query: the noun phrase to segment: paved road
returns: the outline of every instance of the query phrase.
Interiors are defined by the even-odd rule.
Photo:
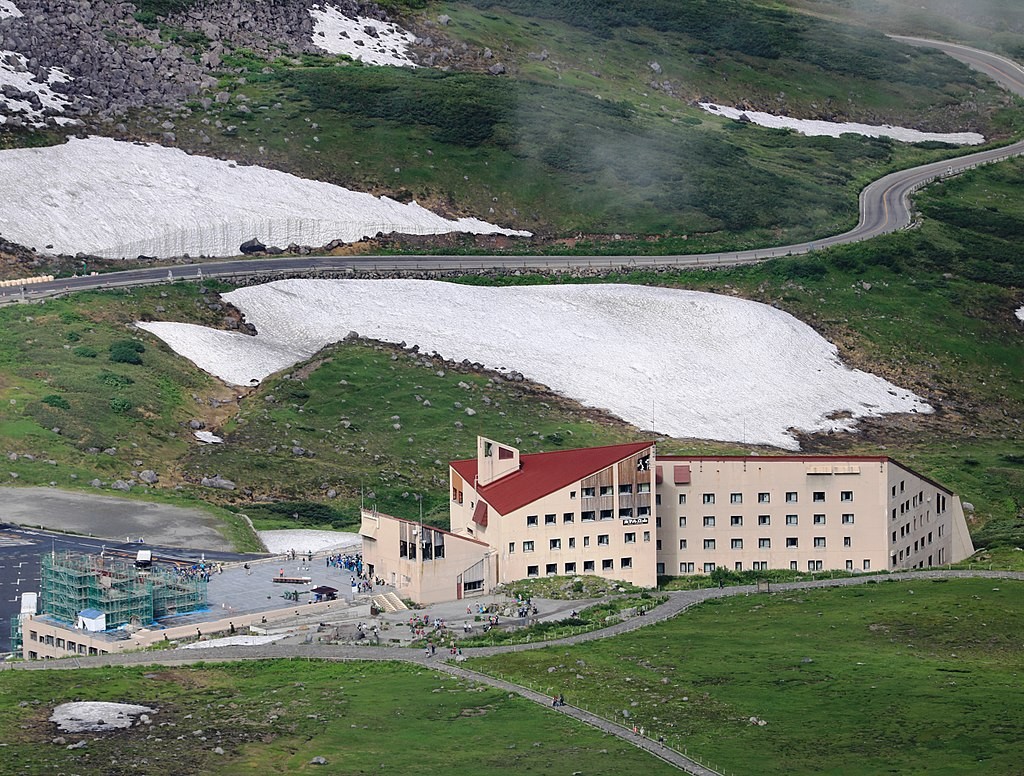
[[[526,687],[446,661],[443,657],[427,658],[419,648],[338,646],[311,644],[213,647],[202,650],[201,654],[188,650],[116,654],[92,657],[0,664],[0,669],[19,670],[71,670],[81,668],[142,665],[181,666],[201,661],[206,663],[299,658],[340,661],[356,661],[361,660],[410,662],[510,692],[550,708],[551,697]],[[646,615],[634,617],[601,630],[541,643],[463,649],[464,658],[483,657],[550,647],[562,647],[614,636],[670,619],[706,600],[730,596],[755,594],[757,589],[751,585],[675,592],[669,594],[669,600]],[[694,776],[718,776],[718,772],[657,741],[636,735],[628,728],[567,703],[558,711],[631,743]],[[773,591],[852,586],[875,582],[957,578],[982,578],[1024,580],[1024,573],[997,571],[935,571],[927,571],[772,584]]]
[[[239,278],[249,275],[287,275],[308,272],[343,273],[347,271],[438,270],[470,271],[496,269],[553,269],[660,266],[709,267],[755,263],[777,257],[805,254],[819,248],[857,242],[902,229],[912,223],[909,195],[931,181],[982,165],[1024,154],[1024,140],[1013,144],[892,173],[868,185],[859,196],[859,221],[856,227],[842,234],[786,246],[741,251],[665,256],[424,256],[392,256],[267,258],[201,262],[171,267],[137,269],[92,276],[64,279],[0,291],[0,304],[62,295],[79,290],[150,285],[182,278]],[[915,46],[936,48],[986,74],[1013,94],[1024,95],[1024,69],[1009,59],[966,46],[924,39],[893,36],[897,40]]]

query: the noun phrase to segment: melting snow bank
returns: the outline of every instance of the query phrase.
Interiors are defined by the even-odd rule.
[[[1024,305],[1015,311],[1016,317],[1024,323]]]
[[[0,19],[7,18],[15,18],[22,17],[23,13],[19,10],[12,0],[0,0]]]
[[[225,295],[261,333],[255,337],[181,323],[138,323],[203,369],[229,382],[244,385],[300,361],[353,330],[367,337],[394,342],[407,341],[456,361],[467,359],[498,369],[514,369],[583,404],[604,408],[641,428],[652,428],[670,435],[799,448],[790,430],[821,431],[852,430],[857,418],[904,412],[932,412],[921,398],[878,377],[843,365],[835,347],[793,316],[763,304],[708,293],[622,285],[485,288],[416,280],[344,281],[290,280],[236,290]]]
[[[338,239],[350,242],[381,233],[432,234],[459,232],[529,236],[528,232],[504,229],[474,218],[446,219],[414,203],[407,204],[268,169],[192,155],[172,148],[93,137],[44,148],[0,151],[0,231],[6,239],[37,249],[69,253],[85,252],[105,257],[237,255],[241,244],[253,237],[270,246],[297,244],[319,246]]]
[[[318,552],[325,550],[361,547],[361,539],[358,533],[305,529],[284,529],[282,530],[260,531],[256,532],[269,553],[280,554],[295,551],[299,553]]]
[[[393,24],[366,17],[349,18],[334,6],[315,6],[309,12],[314,21],[313,44],[324,51],[335,54],[343,54],[372,65],[416,66],[409,54],[408,46],[415,41],[415,35]]]
[[[793,129],[802,134],[810,136],[825,136],[838,137],[846,132],[872,137],[888,137],[896,140],[910,142],[935,141],[958,145],[978,145],[985,142],[984,136],[975,132],[953,133],[933,133],[886,125],[879,126],[856,123],[798,119],[761,112],[736,109],[711,103],[699,103],[700,107],[706,111],[723,117],[738,120],[744,115],[753,123],[764,127]]]
[[[154,709],[141,705],[106,702],[71,702],[56,706],[49,720],[56,723],[61,731],[74,733],[92,731],[106,731],[131,727],[134,717],[155,713]],[[145,722],[145,717],[139,721]]]
[[[256,646],[271,643],[286,638],[288,634],[273,634],[275,635],[252,636],[232,636],[195,642],[179,647],[177,649],[205,649],[228,646]]]
[[[67,124],[78,123],[75,119],[58,116],[70,103],[69,97],[51,90],[51,85],[70,81],[70,76],[60,68],[43,69],[47,79],[41,83],[28,68],[29,61],[19,53],[0,49],[0,125],[7,123],[16,116],[29,126],[44,127],[49,116],[56,124]],[[0,0],[0,18],[4,18],[2,1]],[[8,92],[4,93],[4,87],[9,87]]]

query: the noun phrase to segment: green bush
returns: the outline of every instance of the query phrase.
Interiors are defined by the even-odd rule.
[[[104,384],[116,388],[132,385],[135,381],[131,378],[127,376],[121,375],[105,370],[98,375],[98,379]]]
[[[111,344],[109,349],[110,353],[110,360],[115,363],[142,364],[141,353],[145,352],[145,347],[141,343],[131,340],[120,340]]]
[[[72,351],[74,355],[85,358],[96,358],[98,355],[98,351],[93,348],[86,346],[78,346]]]
[[[120,414],[124,414],[130,411],[133,405],[130,401],[122,397],[115,397],[110,400],[109,407],[110,405],[111,410]]]
[[[55,394],[50,394],[42,398],[41,402],[50,406],[61,409],[67,410],[71,408],[70,404],[66,399],[59,395]]]

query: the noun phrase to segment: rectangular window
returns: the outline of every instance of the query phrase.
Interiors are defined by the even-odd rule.
[[[590,546],[591,542],[591,538],[589,535],[583,537],[583,545],[585,548]]]
[[[570,500],[574,500],[576,498],[577,494],[577,492],[575,491],[570,491]]]
[[[510,542],[508,548],[508,550],[509,554],[513,554],[515,551],[515,544],[514,542]]]
[[[753,570],[758,571],[763,570],[767,570],[768,566],[767,561],[754,561],[752,565]]]
[[[716,539],[703,539],[703,546],[705,550],[715,550]]]
[[[715,504],[715,494],[711,493],[704,493],[702,497],[702,504]]]
[[[633,517],[633,509],[630,507],[623,507],[619,509],[619,517],[622,518]]]
[[[651,490],[651,486],[649,482],[645,483],[637,483],[637,493],[650,493]]]
[[[825,537],[815,537],[813,540],[813,544],[815,548],[826,548],[826,541]]]
[[[610,520],[614,518],[613,509],[602,509],[599,514],[600,520]]]
[[[604,486],[600,486],[599,496],[610,496],[614,495],[614,491],[613,486],[609,485]]]
[[[612,559],[602,559],[602,571],[609,571],[614,569],[614,563]]]
[[[738,538],[733,538],[730,543],[731,545],[731,549],[736,550],[743,550],[743,540]]]
[[[591,498],[595,496],[595,487],[583,487],[581,490],[581,494],[583,498]]]
[[[569,562],[564,564],[564,573],[568,575],[576,573],[576,562]]]
[[[678,523],[679,527],[683,528],[686,527],[686,521],[688,519],[684,516],[680,516],[678,519]]]
[[[786,515],[785,522],[787,526],[794,526],[798,525],[798,516],[794,514]]]
[[[569,537],[568,540],[568,548],[573,550],[576,546],[576,538],[574,537]]]
[[[758,538],[758,545],[759,549],[770,549],[771,545],[771,541],[770,538]]]
[[[596,520],[596,512],[591,510],[587,511],[581,511],[581,522],[591,522]]]
[[[743,516],[730,516],[730,526],[743,526]]]
[[[790,562],[790,570],[795,571],[799,570],[798,569],[798,562],[794,560]]]
[[[852,537],[847,536],[843,538],[843,544],[844,548],[848,548],[852,547]]]
[[[605,546],[609,545],[609,535],[605,534],[606,535],[598,535],[597,540],[598,546]]]
[[[649,543],[651,539],[651,532],[649,531],[644,531],[643,534],[643,541],[647,543]],[[660,543],[659,541],[659,545],[657,549],[660,549]]]
[[[823,514],[813,514],[813,525],[824,525],[826,521],[825,518],[826,516]]]
[[[659,576],[663,576],[665,573],[665,562],[658,562],[656,565],[656,574]]]
[[[554,538],[549,540],[549,550],[561,550],[561,538]]]
[[[557,563],[547,563],[546,566],[546,576],[552,576],[557,575]]]
[[[813,494],[813,502],[825,502],[825,492],[821,491],[814,491]]]
[[[680,493],[678,497],[678,502],[681,506],[686,504],[686,494],[684,493]]]
[[[530,540],[531,541],[523,541],[523,552],[534,552],[534,541]]]
[[[563,514],[563,523],[573,523],[575,519],[575,512],[567,512]]]
[[[842,514],[841,522],[845,525],[849,525],[854,524],[854,514],[850,513]]]
[[[770,515],[758,515],[758,526],[766,526],[770,525]]]
[[[539,524],[539,520],[538,515],[528,515],[526,519],[528,527],[532,526],[536,526]]]
[[[628,569],[632,568],[632,557],[624,557],[620,559],[620,568],[624,569]]]
[[[636,532],[628,532],[624,534],[624,543],[627,544],[636,543]]]
[[[636,509],[637,516],[650,516],[650,506],[638,506]]]
[[[798,538],[794,537],[786,537],[786,548],[798,548]]]
[[[656,494],[655,497],[655,504],[659,506],[661,505],[661,494]]]
[[[743,566],[742,562],[735,562],[734,565],[734,569],[737,571],[741,571],[743,570]]]
[[[742,504],[743,500],[742,497],[742,493],[730,493],[730,504]]]
[[[808,571],[818,571],[822,570],[823,564],[821,560],[808,560],[807,565]]]
[[[798,503],[798,492],[786,492],[785,499],[786,503]]]
[[[864,559],[862,563],[862,569],[866,571],[871,569],[871,565],[870,560],[868,559]]]
[[[694,573],[695,568],[695,564],[691,562],[680,562],[679,567],[680,573]]]
[[[845,565],[846,570],[851,571],[854,569],[853,559],[850,559],[846,560]]]
[[[704,527],[715,527],[715,516],[705,516],[703,519],[703,523]]]
[[[686,550],[687,548],[687,539],[680,539],[679,542],[679,549],[682,550]]]
[[[770,493],[766,492],[758,492],[758,503],[770,503]]]
[[[539,566],[535,565],[531,565],[527,567],[527,577],[539,577]]]
[[[709,574],[715,571],[716,565],[715,563],[705,563],[703,567],[704,573]]]
[[[853,491],[841,491],[840,498],[841,502],[851,502],[854,500],[853,495]]]
[[[583,566],[584,573],[589,573],[587,572],[593,573],[595,569],[595,562],[592,560],[585,560]]]
[[[619,489],[619,495],[631,495],[633,492],[633,488],[632,484],[620,484]]]
[[[557,525],[557,514],[545,514],[545,525]]]

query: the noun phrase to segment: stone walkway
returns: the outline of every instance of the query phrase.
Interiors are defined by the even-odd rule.
[[[718,772],[656,741],[634,734],[630,729],[569,704],[558,707],[551,707],[552,698],[525,687],[447,662],[443,654],[428,658],[419,648],[336,646],[313,644],[243,646],[208,648],[199,653],[189,650],[128,653],[89,657],[19,662],[1,664],[5,670],[62,670],[97,667],[146,665],[185,666],[200,662],[210,663],[256,660],[299,658],[342,661],[403,661],[417,664],[509,692],[558,711],[621,739],[695,776],[722,776]],[[614,636],[669,619],[706,600],[730,596],[757,594],[756,586],[730,587],[671,592],[668,601],[647,613],[602,629],[555,640],[536,643],[462,649],[464,658],[481,657],[554,646],[567,646]],[[773,592],[793,590],[849,586],[875,582],[960,578],[983,578],[1024,580],[1024,573],[997,571],[923,571],[916,572],[770,584]]]

